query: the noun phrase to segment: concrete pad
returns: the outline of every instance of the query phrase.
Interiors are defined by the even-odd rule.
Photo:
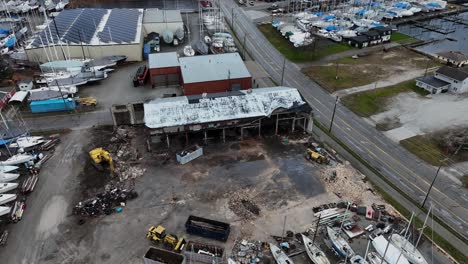
[[[402,140],[412,137],[417,135],[417,134],[405,127],[401,127],[394,129],[384,132],[385,135],[391,139],[398,143],[399,142]]]

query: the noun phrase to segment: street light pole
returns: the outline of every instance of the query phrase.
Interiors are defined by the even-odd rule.
[[[246,40],[248,33],[246,33],[244,34],[243,45],[243,52],[244,60],[246,60]]]
[[[438,176],[440,170],[442,166],[442,161],[440,165],[441,166],[439,166],[435,175],[428,190],[421,206],[423,209],[428,198],[430,192]]]
[[[329,128],[329,132],[331,132],[334,119],[337,105],[339,98],[337,95],[336,98],[333,112]]]
[[[282,72],[281,81],[281,86],[283,86],[284,77],[285,69],[286,57],[284,57]]]

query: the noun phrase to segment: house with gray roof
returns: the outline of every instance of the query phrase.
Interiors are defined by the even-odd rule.
[[[442,92],[463,93],[468,92],[468,66],[457,68],[447,66],[443,66],[435,72],[434,76],[429,76],[421,77],[416,79],[416,85],[419,87],[424,89],[433,94],[444,93]]]

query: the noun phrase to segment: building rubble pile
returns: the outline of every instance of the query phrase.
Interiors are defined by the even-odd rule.
[[[136,198],[138,195],[135,191],[127,189],[115,188],[107,188],[105,192],[99,193],[94,197],[84,201],[80,202],[75,206],[73,210],[73,214],[77,215],[86,216],[98,216],[104,214],[108,215],[116,211],[116,207],[117,208],[124,206],[126,201]]]
[[[376,195],[370,185],[365,182],[365,176],[351,166],[348,161],[343,163],[344,164],[337,163],[333,166],[328,166],[322,169],[320,177],[327,191],[336,195],[340,198],[345,197],[354,203],[359,204],[370,205],[373,203],[383,203],[383,201],[380,197]]]
[[[248,190],[240,190],[232,193],[229,196],[228,206],[230,210],[240,217],[247,219],[254,218],[260,214],[260,209],[250,196]]]
[[[244,240],[240,241],[235,241],[230,258],[234,261],[239,264],[246,264],[257,263],[261,262],[264,257],[263,252],[266,246],[263,242],[259,241],[251,241]]]
[[[142,176],[146,170],[136,165],[140,159],[137,149],[133,147],[132,141],[135,136],[135,132],[131,129],[126,129],[121,127],[116,129],[114,136],[110,139],[111,144],[109,147],[109,151],[116,154],[112,156],[116,162],[115,172],[121,182],[131,179],[135,179]]]

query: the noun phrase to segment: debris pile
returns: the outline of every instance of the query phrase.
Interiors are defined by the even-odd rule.
[[[333,166],[324,168],[321,172],[321,176],[320,177],[327,191],[336,195],[340,198],[345,197],[354,203],[359,204],[370,205],[375,202],[379,203],[383,203],[382,199],[374,193],[370,185],[365,182],[365,176],[355,169],[346,161],[343,165],[338,163]]]
[[[126,201],[133,199],[137,197],[137,193],[134,191],[125,189],[115,188],[98,194],[94,197],[90,199],[80,202],[75,206],[73,210],[73,214],[77,215],[86,216],[98,216],[104,214],[108,215],[120,208],[121,212],[121,206],[124,206]]]
[[[233,211],[237,215],[246,219],[250,219],[255,217],[259,215],[261,210],[260,209],[250,196],[248,190],[242,190],[231,193],[228,203],[229,209]]]
[[[137,178],[141,176],[145,173],[146,169],[143,169],[138,166],[119,166],[116,168],[116,172],[119,177],[120,182],[121,181],[124,181],[129,179],[133,179]]]
[[[245,264],[257,263],[261,262],[264,257],[263,252],[266,246],[263,242],[259,241],[251,241],[244,240],[240,241],[236,241],[233,247],[231,255],[231,259],[235,261],[236,263]]]

